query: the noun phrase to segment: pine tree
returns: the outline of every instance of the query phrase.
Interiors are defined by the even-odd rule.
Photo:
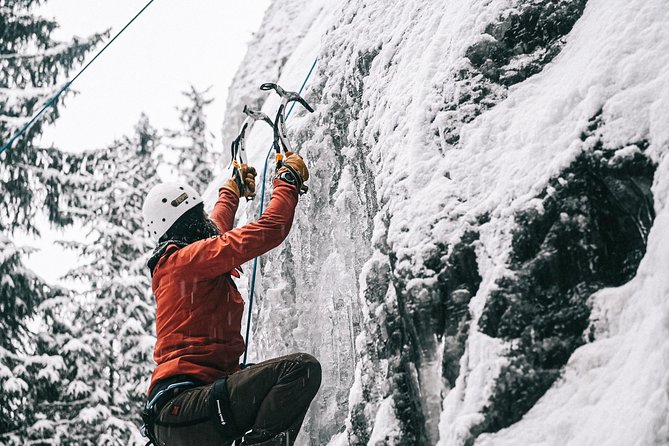
[[[63,226],[72,222],[63,192],[75,186],[67,177],[73,167],[69,162],[69,156],[55,149],[37,147],[34,142],[41,133],[45,123],[52,123],[58,118],[58,108],[54,107],[8,150],[0,155],[0,307],[0,442],[22,444],[22,429],[35,423],[38,415],[37,401],[48,401],[52,395],[52,387],[61,377],[63,361],[59,354],[39,355],[32,327],[40,322],[38,308],[63,295],[66,291],[48,285],[25,265],[23,259],[30,250],[16,246],[11,237],[19,233],[40,234],[35,221],[42,212],[53,225]],[[58,23],[35,15],[34,10],[42,1],[36,0],[0,1],[0,137],[3,142],[8,140],[41,105],[59,89],[59,85],[104,35],[98,34],[86,39],[75,39],[66,43],[57,42],[50,37]]]
[[[147,118],[143,116],[137,126],[135,136],[116,142],[98,154],[90,170],[93,181],[85,182],[78,192],[78,198],[89,233],[87,243],[71,243],[70,247],[78,249],[87,262],[70,273],[69,277],[89,284],[89,291],[79,297],[75,328],[71,331],[76,333],[63,348],[66,355],[66,367],[71,371],[69,392],[61,394],[62,410],[52,417],[62,419],[61,426],[70,425],[67,438],[59,438],[59,444],[96,445],[127,445],[141,443],[137,423],[153,367],[152,354],[154,342],[154,310],[149,276],[145,265],[152,246],[143,226],[141,211],[144,196],[157,180],[155,150],[159,140],[156,130],[151,127]]]
[[[179,118],[182,128],[176,131],[167,130],[166,134],[170,141],[169,148],[174,151],[176,160],[172,166],[177,176],[202,194],[214,177],[213,170],[220,157],[213,150],[213,134],[208,130],[206,120],[205,107],[212,103],[213,99],[207,97],[209,90],[199,91],[193,86],[182,94],[190,101],[185,107],[178,107]]]

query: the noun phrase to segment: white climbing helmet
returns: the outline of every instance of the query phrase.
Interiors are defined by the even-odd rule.
[[[150,232],[151,237],[157,242],[181,216],[189,210],[201,203],[204,203],[202,199],[195,189],[185,184],[173,183],[162,183],[153,187],[148,193],[144,201],[142,212],[146,229]]]

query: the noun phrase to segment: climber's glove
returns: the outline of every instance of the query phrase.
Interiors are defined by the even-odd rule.
[[[257,173],[255,168],[242,163],[241,166],[235,170],[232,178],[228,179],[222,187],[231,190],[238,197],[242,196],[251,199],[255,196],[255,180]]]
[[[296,186],[299,193],[301,194],[306,192],[309,188],[304,184],[309,178],[309,172],[303,159],[300,155],[292,152],[286,152],[286,157],[277,171],[276,177],[274,178],[280,179]]]

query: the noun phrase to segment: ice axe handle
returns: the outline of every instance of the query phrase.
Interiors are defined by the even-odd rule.
[[[241,175],[241,170],[239,166],[235,160],[233,170],[234,179],[236,183],[240,193],[240,198],[245,197],[247,202],[252,201],[255,196],[255,194],[252,196],[245,196],[244,193],[246,188],[245,185],[244,180]]]
[[[233,165],[233,173],[234,179],[236,183],[240,193],[243,197],[244,187],[244,182],[241,176],[241,171],[237,162],[235,161]]]

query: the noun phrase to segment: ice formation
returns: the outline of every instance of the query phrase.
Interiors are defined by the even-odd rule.
[[[669,9],[665,0],[473,0],[460,1],[274,0],[230,89],[223,139],[231,142],[241,120],[243,103],[273,115],[278,100],[257,89],[262,82],[275,81],[297,91],[315,59],[317,64],[304,92],[317,113],[297,112],[289,120],[290,133],[311,169],[310,192],[301,199],[295,225],[286,243],[260,260],[250,353],[255,361],[298,350],[315,354],[324,366],[324,381],[298,444],[369,445],[669,445],[669,159]],[[249,137],[250,161],[261,169],[271,140],[268,129],[258,125]],[[259,199],[247,207],[238,224],[256,218]],[[247,289],[251,265],[246,265],[247,277],[238,285]],[[220,178],[206,192],[211,202]]]

